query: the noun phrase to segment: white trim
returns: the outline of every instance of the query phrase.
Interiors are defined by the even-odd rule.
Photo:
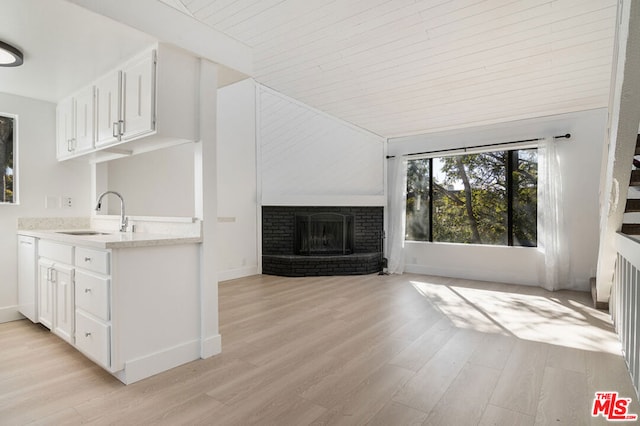
[[[245,267],[227,270],[219,271],[217,275],[218,277],[218,281],[224,281],[246,277],[259,274],[257,265]]]
[[[207,338],[201,342],[201,358],[205,359],[215,355],[220,354],[222,350],[221,335],[217,334],[218,335],[211,336]]]
[[[457,268],[435,267],[416,264],[405,264],[404,272],[422,275],[475,280],[493,281],[502,283],[523,285],[532,286],[540,286],[537,277],[527,277],[522,274],[505,274],[504,272],[488,271],[480,271],[475,268],[471,269]]]
[[[200,340],[194,340],[174,347],[132,360],[126,361],[124,369],[113,374],[120,380],[127,385],[186,363],[200,358]]]
[[[254,102],[255,110],[254,114],[255,122],[255,140],[256,182],[256,241],[257,269],[257,273],[262,273],[262,208],[263,202],[262,195],[262,162],[261,135],[260,129],[261,123],[261,106],[260,89],[254,79],[252,79],[254,86]]]
[[[9,322],[24,319],[26,318],[23,315],[19,313],[17,305],[0,308],[0,323]]]
[[[303,195],[279,195],[271,196],[262,200],[262,206],[343,206],[347,207],[352,206],[385,206],[387,201],[385,195],[339,196]]]

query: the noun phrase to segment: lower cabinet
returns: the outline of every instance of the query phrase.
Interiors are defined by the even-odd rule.
[[[76,274],[75,292],[76,312],[76,347],[96,362],[107,369],[111,367],[111,343],[110,276],[77,269]],[[106,265],[103,272],[108,272],[108,261],[101,264]],[[81,259],[96,259],[83,254]],[[98,252],[98,258],[108,252]]]
[[[110,326],[104,322],[95,319],[80,310],[76,311],[76,347],[85,354],[103,367],[110,368]]]
[[[72,266],[58,264],[50,260],[41,258],[39,261],[39,321],[59,336],[68,342],[74,343],[75,315],[74,292],[74,270]]]
[[[38,246],[38,308],[40,322],[124,383],[131,383],[168,369],[199,358],[201,354],[199,263],[199,247],[195,244],[156,246],[119,249],[102,249],[68,244],[40,238]]]

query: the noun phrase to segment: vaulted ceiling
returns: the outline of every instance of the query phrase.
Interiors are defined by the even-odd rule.
[[[23,67],[0,69],[0,91],[56,102],[156,39],[127,25],[127,19],[110,19],[72,3],[96,9],[117,9],[124,15],[142,16],[149,27],[160,25],[174,27],[173,37],[191,36],[200,47],[214,47],[220,41],[205,34],[222,33],[244,51],[231,54],[253,56],[253,77],[259,82],[329,114],[388,138],[603,107],[608,105],[617,0],[135,0],[1,0],[0,39],[15,44],[26,53]]]
[[[255,79],[263,84],[321,110],[385,137],[394,137],[608,106],[608,100],[615,29],[616,0],[225,0],[159,0],[251,47],[254,54]]]

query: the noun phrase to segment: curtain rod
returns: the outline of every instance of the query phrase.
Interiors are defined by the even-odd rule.
[[[484,145],[479,145],[467,147],[455,148],[438,150],[421,152],[406,154],[402,156],[414,156],[432,154],[443,153],[455,151],[461,151],[465,152],[468,150],[482,148],[492,147],[496,147],[521,143],[534,142],[544,140],[544,138],[532,138],[534,139],[529,139],[497,143]],[[554,136],[554,139],[561,139],[565,138],[567,139],[571,138],[571,133],[566,134],[557,136]],[[386,156],[387,159],[395,158],[395,156]]]

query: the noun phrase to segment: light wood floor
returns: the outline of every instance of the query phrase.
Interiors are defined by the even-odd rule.
[[[570,425],[606,424],[602,418],[592,419],[590,415],[594,391],[615,391],[634,400],[631,412],[640,414],[640,409],[607,315],[590,307],[588,294],[569,292],[550,293],[534,288],[405,274],[401,276],[326,277],[301,279],[260,276],[220,283],[220,330],[223,337],[223,354],[191,363],[126,387],[45,329],[26,320],[0,324],[0,425],[43,424],[121,424],[304,425],[308,424],[385,425],[565,424]]]

